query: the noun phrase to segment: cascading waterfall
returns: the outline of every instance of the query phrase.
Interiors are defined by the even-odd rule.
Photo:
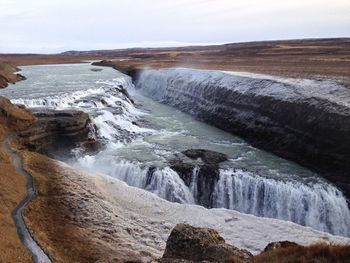
[[[127,183],[128,185],[137,187],[151,192],[169,201],[181,203],[194,204],[194,199],[190,189],[186,186],[177,173],[168,167],[161,169],[153,167],[142,167],[142,165],[123,160],[117,160],[113,157],[103,156],[91,157],[93,156],[85,156],[78,160],[78,167],[104,173]]]
[[[198,185],[197,187],[198,179],[198,175],[200,171],[200,168],[197,166],[195,166],[193,170],[191,179],[191,183],[189,188],[195,200],[197,199],[198,195]]]
[[[291,221],[303,225],[310,226],[319,230],[329,232],[340,235],[350,236],[350,212],[346,201],[342,193],[334,187],[329,185],[314,184],[310,186],[304,184],[293,182],[281,182],[274,180],[252,175],[251,173],[240,170],[220,170],[220,178],[215,188],[213,207],[223,207],[259,216],[275,218]]]
[[[130,79],[122,77],[113,81],[105,82],[99,81],[100,87],[62,93],[58,95],[44,96],[39,96],[35,98],[16,98],[11,101],[29,107],[48,107],[58,109],[75,108],[85,111],[90,114],[93,123],[96,127],[99,138],[105,143],[106,148],[93,155],[77,156],[76,167],[109,175],[124,181],[130,185],[148,190],[167,200],[182,203],[194,203],[199,194],[197,184],[200,167],[193,169],[191,176],[191,184],[187,187],[176,172],[163,163],[159,166],[154,164],[120,156],[120,149],[126,148],[125,152],[131,152],[134,157],[140,150],[140,144],[135,148],[127,148],[129,144],[138,140],[142,141],[142,147],[147,148],[145,155],[169,155],[169,150],[164,148],[161,140],[154,142],[154,137],[150,139],[146,136],[158,136],[162,133],[173,134],[183,132],[170,130],[145,127],[137,124],[140,119],[148,114],[139,107],[136,107],[115,88],[120,84],[127,88],[131,87]],[[350,236],[350,213],[344,197],[341,192],[328,183],[309,183],[276,179],[269,179],[250,172],[237,169],[221,169],[219,177],[212,195],[212,207],[222,207],[256,215],[287,220],[336,234]],[[209,90],[209,95],[205,97],[199,93],[200,89],[193,86],[191,90],[183,89],[182,93],[175,94],[170,88],[162,91],[162,86],[171,87],[175,83],[163,83],[149,74],[142,77],[149,82],[143,92],[160,101],[168,100],[169,104],[175,106],[183,100],[197,100],[201,102],[201,107],[206,107],[220,112]],[[244,152],[252,151],[253,147],[240,144],[235,146],[230,142],[229,146]],[[221,79],[222,73],[214,74],[211,80],[219,85],[225,86],[225,81]],[[209,89],[210,85],[202,83],[201,89]],[[178,77],[177,86],[185,79]],[[190,102],[187,111],[193,110]],[[169,118],[176,118],[172,111]],[[179,149],[171,149],[171,155]],[[161,120],[168,120],[165,115]],[[180,76],[182,72],[173,73]],[[16,85],[24,85],[25,81]],[[245,114],[245,118],[249,118],[249,114]],[[246,147],[243,151],[240,147]],[[223,142],[221,140],[216,146]],[[161,156],[162,160],[167,158]]]

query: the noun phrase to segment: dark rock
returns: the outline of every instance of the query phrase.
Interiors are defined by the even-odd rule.
[[[203,162],[207,164],[218,164],[227,160],[227,156],[225,154],[216,152],[214,151],[203,149],[189,149],[182,152],[183,154],[192,159],[198,159],[198,158],[202,159]]]
[[[89,115],[81,111],[69,110],[60,111],[47,109],[33,109],[32,112],[38,121],[34,126],[20,134],[24,144],[26,146],[31,150],[60,158],[66,158],[70,156],[71,150],[77,147],[80,143],[89,141],[89,134],[91,131]]]
[[[101,142],[93,138],[88,138],[88,140],[81,142],[79,145],[82,152],[82,153],[87,154],[87,153],[94,154],[101,150],[102,147]]]
[[[118,139],[118,140],[126,142],[131,142],[132,139],[136,138],[136,134],[133,132],[122,128],[117,124],[115,122],[109,121],[105,121],[105,122],[119,132],[113,136]]]
[[[194,194],[195,199],[197,204],[210,208],[212,207],[212,195],[214,191],[215,186],[219,178],[219,164],[222,162],[227,160],[227,156],[224,154],[216,152],[210,150],[200,149],[190,149],[181,153],[184,155],[178,155],[173,159],[169,161],[170,167],[177,172],[188,187],[195,183],[197,191]]]
[[[19,81],[26,80],[27,78],[21,74],[16,74],[16,80]]]
[[[157,168],[154,166],[150,166],[148,169],[146,176],[146,187],[151,184],[153,177],[153,175]]]
[[[111,107],[105,99],[101,99],[101,103],[105,106],[107,107]]]
[[[127,98],[130,103],[134,104],[134,101],[130,96],[126,88],[125,89],[122,85],[118,85],[118,88],[117,88],[119,92],[120,92]]]
[[[263,252],[268,252],[273,251],[277,249],[284,248],[295,247],[300,246],[300,245],[294,242],[286,241],[279,241],[277,242],[273,242],[268,244],[265,248]]]
[[[91,68],[90,70],[94,72],[99,72],[103,70],[102,68]]]
[[[195,262],[200,262],[204,261],[211,262],[225,262],[225,260],[231,257],[236,257],[246,262],[254,256],[249,251],[237,248],[231,245],[225,243],[225,240],[215,230],[206,228],[198,228],[185,224],[178,224],[172,231],[167,241],[166,248],[163,256],[160,262],[175,262],[168,260],[187,260]],[[180,262],[182,261],[175,261]]]

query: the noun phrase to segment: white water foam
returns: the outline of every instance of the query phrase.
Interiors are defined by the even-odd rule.
[[[103,173],[128,183],[126,184],[140,188],[156,194],[161,197],[169,201],[181,203],[194,204],[194,199],[190,190],[175,171],[168,167],[161,169],[147,166],[143,168],[141,163],[134,163],[124,160],[118,160],[111,155],[102,154],[104,155],[92,156],[86,156],[78,159],[77,168]]]
[[[256,176],[246,171],[229,169],[220,171],[220,178],[215,188],[214,195],[214,207],[222,207],[260,216],[275,218],[291,221],[303,225],[310,226],[318,230],[330,232],[336,234],[350,236],[350,212],[343,194],[333,186],[329,185],[314,184],[310,186],[304,184],[293,182],[283,182]]]

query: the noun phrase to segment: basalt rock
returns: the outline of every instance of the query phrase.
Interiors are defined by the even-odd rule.
[[[196,70],[188,69],[162,69],[160,70],[144,70],[138,73],[134,81],[136,87],[143,94],[161,102],[175,107],[190,114],[200,120],[215,126],[245,139],[254,146],[270,151],[282,157],[293,160],[312,169],[333,182],[343,190],[350,198],[350,103],[350,89],[333,81],[287,80],[264,76],[235,75],[217,71]]]
[[[101,150],[101,149],[105,147],[100,141],[93,138],[87,138],[89,139],[82,141],[83,142],[79,143],[79,147],[81,151],[81,154],[95,154]]]
[[[32,109],[34,116],[39,120],[34,126],[20,134],[20,136],[25,146],[30,150],[56,157],[62,159],[69,157],[72,149],[73,149],[80,145],[85,145],[87,149],[96,150],[97,145],[90,137],[92,131],[90,123],[89,115],[81,111],[69,110],[65,110],[61,111],[48,109]]]
[[[235,257],[244,262],[246,262],[254,256],[246,250],[241,249],[225,243],[225,240],[215,230],[207,228],[199,228],[184,224],[178,224],[172,231],[167,241],[165,252],[160,262],[166,263],[167,262],[184,262],[188,261],[195,262],[225,262],[228,258]]]
[[[171,168],[176,171],[187,186],[193,189],[196,203],[209,208],[212,207],[212,194],[214,190],[216,184],[219,179],[219,164],[222,162],[227,160],[227,156],[224,154],[209,150],[201,149],[191,149],[184,151],[181,154],[177,154],[173,159],[169,161]]]
[[[211,164],[216,165],[227,160],[227,156],[225,154],[209,150],[205,149],[189,149],[182,152],[183,154],[192,159],[195,160],[201,159],[205,164]]]

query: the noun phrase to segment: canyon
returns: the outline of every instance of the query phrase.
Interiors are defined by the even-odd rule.
[[[175,107],[194,116],[198,119],[240,136],[250,142],[251,144],[314,169],[343,189],[346,195],[350,198],[350,180],[348,174],[350,167],[348,162],[350,149],[350,90],[346,87],[331,81],[313,81],[293,79],[281,79],[263,75],[254,75],[225,72],[183,69],[166,69],[162,70],[143,70],[133,73],[136,89],[158,101]]]
[[[346,48],[337,48],[335,43],[346,46],[348,39],[262,42],[208,47],[189,47],[173,49],[154,49],[111,51],[71,52],[55,55],[0,55],[15,65],[35,64],[39,66],[21,66],[27,80],[2,90],[1,94],[11,99],[0,98],[1,142],[1,189],[3,203],[1,231],[7,232],[7,238],[1,239],[1,260],[6,262],[13,258],[18,262],[39,262],[21,243],[11,213],[26,195],[26,181],[23,172],[32,177],[36,188],[35,197],[24,208],[23,217],[25,226],[34,240],[49,257],[48,262],[150,262],[155,259],[164,262],[175,262],[176,248],[182,241],[173,237],[171,232],[180,229],[177,235],[192,235],[190,245],[196,246],[197,235],[210,235],[208,247],[217,251],[230,251],[228,255],[236,255],[232,251],[242,251],[239,261],[252,262],[265,256],[263,251],[269,243],[284,240],[301,244],[289,250],[307,250],[310,244],[325,242],[326,249],[339,249],[327,247],[328,243],[336,244],[346,252],[350,234],[348,198],[349,194],[348,162],[349,144],[349,97]],[[294,67],[306,51],[315,50],[307,53],[314,58]],[[294,62],[277,62],[281,56],[295,56]],[[102,62],[56,65],[103,58]],[[261,59],[260,63],[247,63],[251,56]],[[184,260],[202,261],[189,253]],[[323,66],[309,67],[318,60],[324,60]],[[230,51],[232,55],[225,65],[223,58]],[[333,70],[326,69],[334,62],[338,66]],[[202,229],[184,227],[180,224],[188,224]],[[216,64],[209,58],[217,53]],[[50,66],[40,66],[46,58]],[[243,59],[235,65],[234,60],[239,57]],[[279,64],[280,72],[271,65]],[[182,68],[173,68],[183,61]],[[8,137],[14,138],[13,142],[6,141]],[[305,66],[311,70],[303,73]],[[255,73],[237,72],[247,70]],[[198,61],[197,66],[189,62]],[[281,246],[274,243],[270,247]]]

